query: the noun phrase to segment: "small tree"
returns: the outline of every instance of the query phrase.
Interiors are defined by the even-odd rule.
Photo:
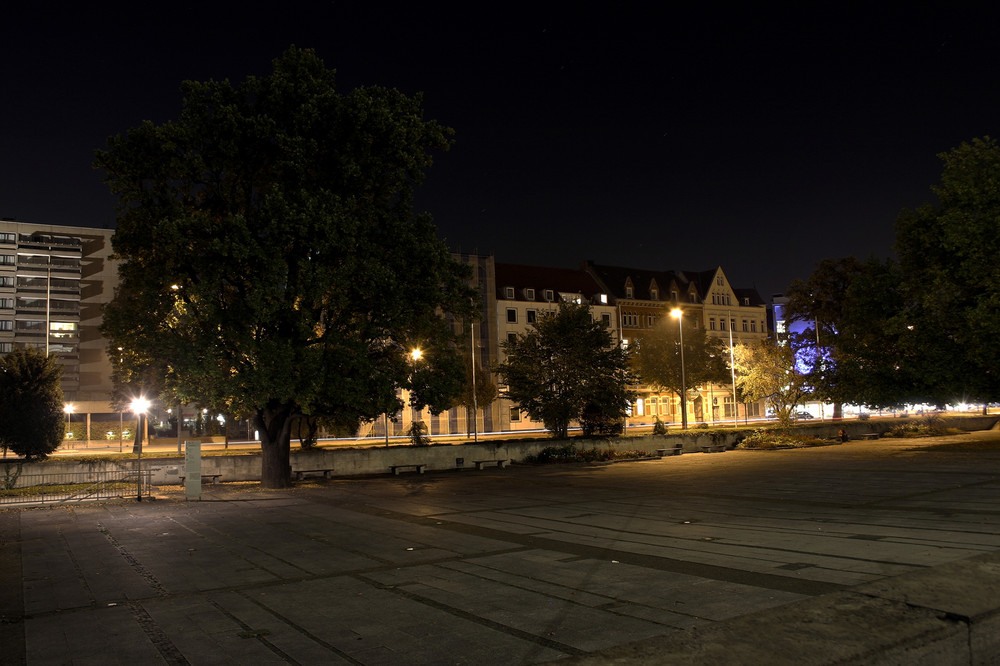
[[[515,403],[533,419],[542,421],[555,438],[566,438],[570,422],[599,412],[601,420],[623,420],[634,393],[628,388],[632,380],[626,351],[615,345],[605,323],[594,321],[586,304],[561,303],[557,313],[541,315],[530,332],[502,344],[508,359],[495,368],[506,388],[502,396]]]
[[[498,388],[491,378],[489,373],[482,368],[477,361],[473,368],[473,360],[466,349],[465,379],[458,403],[466,409],[467,415],[468,432],[471,436],[472,424],[477,417],[477,410],[485,411],[496,399],[499,395]]]
[[[752,401],[764,399],[773,407],[782,426],[790,425],[793,409],[807,396],[805,377],[795,370],[795,352],[789,345],[779,345],[769,338],[750,345],[737,345],[734,349],[734,366],[737,374],[736,382],[745,399]]]
[[[62,440],[64,427],[63,395],[60,383],[62,369],[55,358],[35,349],[21,349],[0,357],[0,442],[16,454],[27,459],[43,459],[57,449]]]

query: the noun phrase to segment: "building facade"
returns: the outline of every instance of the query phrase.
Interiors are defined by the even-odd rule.
[[[21,348],[39,349],[56,356],[63,369],[62,386],[66,400],[79,412],[110,412],[111,368],[106,351],[106,342],[100,333],[104,305],[112,299],[117,281],[117,271],[111,259],[111,237],[114,230],[81,227],[33,224],[0,219],[0,355]]]

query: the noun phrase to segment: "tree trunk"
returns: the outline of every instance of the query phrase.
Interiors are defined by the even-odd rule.
[[[260,435],[262,456],[261,477],[261,487],[275,489],[291,487],[290,445],[292,418],[295,412],[293,404],[273,404],[257,411],[256,419]]]

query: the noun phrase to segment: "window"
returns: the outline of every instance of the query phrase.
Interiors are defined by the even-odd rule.
[[[647,402],[648,408],[648,414],[655,416],[658,412],[658,397],[649,397]]]
[[[526,313],[526,319],[527,323],[532,324],[536,322],[536,310],[529,309]]]
[[[742,331],[744,332],[748,332],[749,330],[749,325],[748,320],[742,320]]]
[[[748,403],[747,406],[747,417],[760,417],[760,403]]]
[[[749,306],[750,304],[750,299],[747,297],[746,296],[743,300],[743,305],[745,306]]]
[[[505,287],[504,290],[504,298],[510,300],[514,298],[514,287]]]
[[[520,422],[521,419],[520,410],[518,407],[510,407],[510,420],[513,424],[513,422]]]
[[[16,235],[13,233],[9,233],[3,232],[5,233],[0,233],[0,243],[16,243]]]
[[[534,300],[535,298],[535,290],[532,288],[529,288],[525,289],[525,298],[528,300]]]
[[[730,323],[731,325],[731,330],[736,331],[737,321],[736,319],[731,319]]]
[[[720,318],[719,322],[720,326],[720,330],[725,331],[726,329],[726,320]]]
[[[724,397],[724,418],[734,418],[734,410],[735,404],[733,399],[731,396]]]
[[[509,307],[506,311],[506,318],[508,323],[517,323],[517,310]]]
[[[10,275],[0,276],[0,287],[14,287],[14,276]]]
[[[651,300],[658,300],[658,291],[656,288],[652,288],[650,294]]]
[[[0,254],[0,265],[15,265],[15,256],[11,254]]]
[[[0,353],[8,353],[13,351],[13,342],[2,342],[0,345]]]
[[[554,294],[553,290],[549,289],[545,289],[547,290],[544,290],[544,298],[547,302],[551,302],[554,301]]]
[[[0,309],[14,309],[14,298],[0,298]]]
[[[717,276],[716,281],[717,285],[722,286],[724,285],[724,281],[722,276]]]
[[[671,300],[675,301],[675,303],[678,299],[678,292],[674,291],[672,291],[671,294]]]
[[[756,321],[752,321],[750,322],[751,328],[751,332],[757,333],[757,325]]]
[[[607,304],[608,300],[607,298],[607,294],[600,294],[599,297],[599,302],[602,304]]]
[[[633,287],[631,286],[626,286],[626,298],[633,298]]]
[[[0,331],[13,331],[13,320],[0,320]]]
[[[692,292],[690,293],[689,294],[689,301],[692,303],[697,303],[697,294],[693,292]]]
[[[603,313],[601,316],[601,321],[608,327],[612,326],[611,325],[611,315],[608,313]]]
[[[716,321],[714,317],[710,317],[712,318],[709,318],[709,330],[713,330],[712,331],[716,330]]]
[[[517,341],[517,334],[515,333],[508,333],[507,337],[507,341],[510,343],[516,343]]]

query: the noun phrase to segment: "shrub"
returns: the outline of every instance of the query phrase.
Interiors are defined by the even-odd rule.
[[[657,418],[652,431],[654,435],[666,435],[668,431],[666,424],[658,417]]]
[[[941,416],[932,414],[924,416],[918,420],[899,424],[892,427],[892,428],[884,434],[889,437],[906,438],[925,437],[938,436],[948,434],[958,434],[961,430],[946,427],[944,420]]]

